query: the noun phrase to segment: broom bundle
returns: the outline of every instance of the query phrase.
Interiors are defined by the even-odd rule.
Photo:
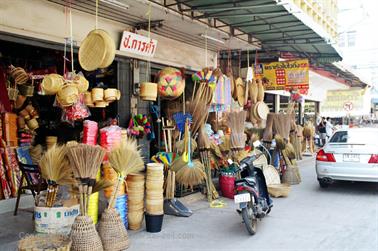
[[[118,191],[126,176],[131,173],[136,173],[144,170],[144,163],[141,154],[140,150],[137,144],[137,141],[127,136],[122,142],[122,143],[113,149],[111,151],[108,156],[109,157],[109,161],[111,165],[117,173],[119,178],[110,200],[108,208],[113,208]]]
[[[67,154],[75,177],[78,181],[79,190],[80,196],[80,201],[81,213],[84,217],[87,214],[89,198],[95,185],[96,181],[96,176],[99,168],[103,160],[105,155],[105,151],[102,147],[83,144],[78,144],[78,145],[70,147]]]
[[[59,185],[64,185],[73,184],[74,182],[72,171],[69,165],[66,157],[67,149],[64,145],[60,146],[55,145],[47,151],[42,157],[39,163],[41,170],[42,177],[47,180],[48,186],[46,204],[47,207],[52,207],[55,201]]]
[[[275,139],[276,144],[276,148],[279,150],[284,150],[286,146],[286,144],[285,140],[280,134],[276,134],[274,139]]]
[[[231,130],[231,135],[230,142],[231,150],[235,152],[235,153],[240,150],[242,150],[245,146],[246,138],[244,132],[244,126],[246,118],[246,114],[244,110],[239,112],[231,112],[229,115],[229,126]]]

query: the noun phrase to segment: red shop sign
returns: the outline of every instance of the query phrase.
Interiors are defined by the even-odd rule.
[[[153,57],[155,53],[158,41],[154,39],[150,39],[147,37],[126,31],[124,31],[123,34],[120,46],[120,50],[139,55],[144,56]]]

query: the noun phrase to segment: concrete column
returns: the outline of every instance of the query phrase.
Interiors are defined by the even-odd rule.
[[[277,94],[274,96],[274,112],[277,113],[280,111],[280,96],[281,95]]]

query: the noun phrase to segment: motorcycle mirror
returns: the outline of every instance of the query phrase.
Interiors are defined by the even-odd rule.
[[[253,144],[254,148],[259,147],[261,144],[262,143],[258,140],[254,141]]]

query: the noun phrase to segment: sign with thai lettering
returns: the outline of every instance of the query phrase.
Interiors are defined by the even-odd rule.
[[[309,87],[309,63],[307,59],[297,60],[267,63],[254,65],[254,72],[256,78],[261,78],[267,90],[307,90]]]
[[[354,116],[370,115],[370,93],[368,89],[352,88],[351,89],[341,90],[328,90],[325,102],[321,103],[320,110],[322,116],[337,117],[343,117],[349,115]]]
[[[150,39],[147,37],[130,32],[124,30],[120,46],[120,50],[139,55],[143,56],[152,57],[154,56],[157,46],[158,41],[154,39]]]

